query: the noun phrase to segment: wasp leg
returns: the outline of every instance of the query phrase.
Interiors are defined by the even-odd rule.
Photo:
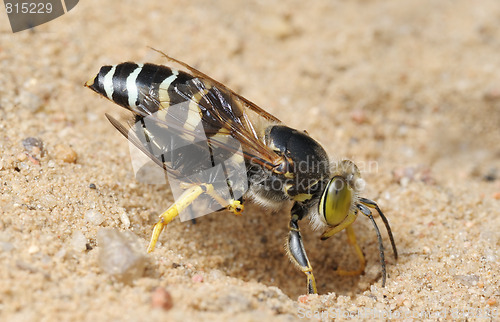
[[[178,216],[180,212],[187,208],[192,202],[202,194],[205,193],[211,194],[214,190],[213,185],[209,184],[200,184],[202,185],[193,186],[187,189],[179,198],[176,202],[172,205],[160,216],[160,220],[155,224],[150,242],[147,251],[149,253],[153,251],[161,233],[165,226],[171,222],[174,218]]]
[[[350,226],[357,218],[357,212],[355,213],[349,213],[342,223],[336,226],[329,228],[322,234],[321,239],[321,240],[325,240],[337,233]]]
[[[353,271],[349,271],[341,269],[337,269],[337,274],[345,276],[354,276],[359,275],[363,272],[365,268],[366,262],[364,255],[357,243],[355,234],[353,229],[351,225],[356,220],[357,216],[357,211],[354,213],[350,213],[343,222],[336,226],[328,229],[322,234],[321,239],[325,240],[337,233],[345,229],[348,238],[348,242],[352,245],[358,257],[360,264],[358,270]]]
[[[213,190],[207,191],[208,196],[209,195],[215,200],[222,206],[233,213],[235,215],[240,216],[244,210],[244,208],[243,201],[233,199],[229,200],[229,205],[227,205],[228,201],[218,194],[217,193],[216,191],[212,189]]]
[[[307,288],[309,294],[316,294],[317,292],[316,284],[311,265],[307,257],[303,244],[298,224],[298,222],[303,216],[293,213],[293,209],[292,208],[292,213],[291,220],[289,224],[289,232],[286,245],[286,250],[289,257],[294,264],[306,275],[307,281]]]
[[[226,208],[231,211],[234,215],[241,216],[244,210],[244,206],[242,201],[238,200],[231,199],[230,202],[229,206]]]
[[[337,269],[336,271],[339,275],[346,276],[355,276],[359,275],[363,273],[366,265],[366,261],[363,253],[361,249],[357,243],[355,233],[352,227],[353,226],[348,226],[345,231],[347,235],[349,244],[353,247],[358,257],[359,263],[359,267],[358,269],[353,271],[349,271],[341,269]]]

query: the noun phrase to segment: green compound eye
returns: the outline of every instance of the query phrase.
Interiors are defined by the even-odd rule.
[[[320,211],[324,217],[328,225],[335,226],[343,222],[349,213],[353,196],[353,191],[348,184],[345,178],[339,176],[335,176],[329,182],[321,198],[320,205]]]

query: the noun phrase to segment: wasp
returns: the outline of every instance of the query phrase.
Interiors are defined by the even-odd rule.
[[[375,229],[378,241],[383,288],[386,282],[386,265],[381,234],[372,214],[373,209],[379,214],[386,228],[396,260],[398,255],[389,221],[375,202],[360,196],[364,181],[357,166],[350,159],[331,162],[322,146],[305,132],[284,125],[280,120],[200,71],[162,53],[167,60],[180,68],[128,62],[102,67],[97,75],[84,85],[133,113],[133,118],[127,125],[106,114],[112,125],[166,174],[176,201],[162,214],[155,225],[147,251],[152,253],[163,229],[176,217],[187,213],[189,218],[220,210],[227,210],[236,215],[242,215],[245,200],[252,200],[268,208],[279,208],[292,203],[285,247],[289,258],[305,276],[308,294],[318,293],[312,267],[305,250],[298,223],[307,216],[315,229],[324,229],[320,239],[325,240],[342,230],[346,231],[348,243],[352,245],[359,261],[359,268],[353,271],[337,270],[342,275],[360,275],[365,269],[365,257],[357,242],[352,225],[360,214],[369,218]]]

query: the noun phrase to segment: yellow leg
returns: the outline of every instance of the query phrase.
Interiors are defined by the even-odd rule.
[[[167,209],[161,216],[160,214],[160,220],[155,224],[150,242],[147,251],[149,253],[153,251],[161,233],[165,226],[171,222],[174,218],[178,216],[180,212],[187,208],[191,203],[203,193],[207,193],[211,195],[213,192],[213,185],[209,184],[200,184],[202,185],[193,186],[187,189],[174,204]]]
[[[232,212],[236,215],[242,215],[243,210],[244,212],[244,207],[242,203],[238,200],[231,199],[229,202],[229,205],[227,205],[228,201],[222,197],[213,189],[209,190],[211,191],[207,191],[208,196],[209,195],[221,205],[221,206],[226,207],[226,209]]]
[[[356,214],[350,213],[346,216],[346,217],[343,222],[336,226],[332,227],[328,229],[322,234],[321,239],[321,240],[325,240],[344,229],[346,229],[356,220],[357,216]]]
[[[234,215],[241,216],[244,210],[244,205],[238,200],[231,200],[229,206],[226,208],[230,211],[233,212]]]
[[[361,249],[357,243],[355,234],[353,229],[352,226],[348,226],[347,228],[346,226],[346,232],[348,239],[349,244],[354,248],[355,252],[358,257],[359,261],[359,267],[358,269],[353,271],[349,271],[341,269],[337,269],[337,273],[340,275],[345,276],[355,276],[359,275],[363,273],[365,268],[366,262],[364,255]]]
[[[307,284],[308,294],[317,294],[317,289],[315,279],[312,270],[304,272],[306,274],[307,280]]]

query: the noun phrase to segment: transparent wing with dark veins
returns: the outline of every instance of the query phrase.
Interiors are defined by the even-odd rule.
[[[226,138],[229,136],[239,141],[243,148],[244,157],[271,169],[281,162],[281,157],[267,147],[259,137],[247,113],[246,106],[235,93],[211,79],[196,77],[192,75],[179,71],[176,79],[166,87],[155,83],[152,88],[158,88],[158,92],[151,92],[146,95],[146,101],[154,103],[144,107],[150,112],[156,112],[158,121],[168,127],[175,127],[187,137],[194,138],[200,136],[205,139],[204,134],[214,148],[225,148]],[[172,111],[172,106],[176,106],[176,112]],[[272,121],[279,122],[276,118]]]
[[[192,68],[182,63],[191,73],[176,70],[168,67],[149,64],[140,65],[132,63],[125,63],[114,66],[104,66],[95,78],[87,83],[88,87],[135,113],[135,120],[127,126],[108,116],[112,124],[137,148],[166,172],[176,200],[189,185],[208,183],[214,186],[217,193],[225,201],[240,199],[249,187],[246,175],[246,164],[250,161],[271,170],[281,163],[281,157],[265,145],[253,125],[247,113],[250,102],[245,100],[224,86]],[[214,199],[209,198],[203,208],[213,211],[225,206],[219,197],[218,205],[214,205]],[[259,114],[260,108],[249,108],[259,116],[278,123],[278,120],[267,113],[263,115]]]

